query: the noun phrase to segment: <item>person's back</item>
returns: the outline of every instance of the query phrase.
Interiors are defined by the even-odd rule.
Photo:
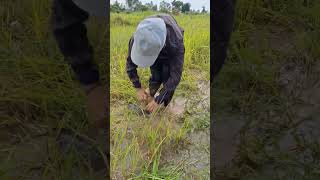
[[[184,58],[184,50],[183,30],[172,16],[165,14],[156,14],[158,15],[153,15],[146,18],[140,22],[135,33],[131,38],[129,42],[128,54],[126,67],[129,78],[138,92],[138,99],[143,99],[145,90],[142,88],[136,68],[138,67],[150,67],[151,71],[151,75],[149,83],[150,96],[153,98],[162,83],[163,87],[160,91],[159,96],[155,97],[152,103],[155,106],[163,103],[166,107],[171,100],[175,90],[179,83],[180,82],[183,68]],[[148,55],[152,48],[153,44],[161,43],[157,45],[158,49],[157,52],[151,55]],[[158,28],[156,24],[154,29],[152,23],[147,22],[158,21],[166,29]],[[159,37],[152,41],[155,42],[144,44],[150,41],[149,37]],[[157,42],[157,39],[159,39],[164,42]],[[144,47],[147,51],[143,52]]]

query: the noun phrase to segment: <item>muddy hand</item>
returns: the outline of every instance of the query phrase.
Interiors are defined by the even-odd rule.
[[[147,111],[152,112],[156,110],[158,108],[159,104],[156,102],[154,101],[156,100],[152,100],[147,106]]]
[[[155,99],[154,98],[154,97],[150,95],[150,91],[148,87],[145,91],[147,95],[147,104],[148,104]]]
[[[83,88],[85,91],[87,95],[87,107],[89,122],[92,125],[99,128],[106,128],[107,124],[107,107],[108,97],[106,91],[106,87],[102,85],[99,83],[94,83],[94,84],[83,86]]]
[[[138,100],[142,102],[143,101],[147,101],[148,97],[148,96],[144,89],[143,88],[139,88],[138,90],[137,88],[137,94]]]

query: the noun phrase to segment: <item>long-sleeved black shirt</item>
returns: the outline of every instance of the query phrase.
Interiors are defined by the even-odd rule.
[[[211,54],[211,58],[213,62],[212,64],[211,62],[211,80],[213,80],[217,74],[218,74],[222,67],[224,63],[227,56],[227,50],[230,39],[231,34],[233,25],[235,9],[235,0],[215,0],[213,3],[214,5],[212,9],[213,16],[213,24],[210,25],[212,25],[213,33],[211,37],[212,39],[211,50],[212,48]]]
[[[167,64],[169,67],[169,77],[167,81],[163,84],[163,88],[160,92],[160,95],[155,98],[156,102],[160,104],[167,99],[170,98],[170,94],[172,94],[178,85],[181,79],[183,67],[184,59],[184,43],[183,38],[184,30],[178,25],[176,21],[172,16],[165,14],[158,14],[160,15],[149,16],[152,17],[157,17],[163,19],[166,25],[167,31],[167,35],[165,44],[154,64],[155,65]],[[135,88],[140,88],[141,85],[137,71],[137,66],[132,61],[130,56],[131,54],[131,49],[133,44],[134,38],[132,36],[129,42],[129,49],[126,66],[127,73],[132,83]]]

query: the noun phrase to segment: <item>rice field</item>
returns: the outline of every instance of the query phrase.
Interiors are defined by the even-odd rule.
[[[320,4],[319,0],[294,0],[289,2],[285,0],[237,0],[235,23],[226,64],[212,86],[213,110],[212,114],[216,121],[213,129],[226,139],[227,144],[216,144],[217,150],[216,157],[232,158],[234,162],[225,167],[218,166],[217,179],[276,179],[319,179],[319,123],[320,31]],[[75,152],[67,154],[60,153],[54,141],[61,129],[66,128],[85,136],[88,129],[87,114],[85,108],[85,97],[78,84],[71,69],[62,56],[52,36],[49,23],[51,0],[1,0],[0,8],[0,179],[105,179],[104,175],[93,170],[83,157]],[[139,21],[154,12],[111,14],[110,22],[111,136],[111,178],[116,179],[209,179],[209,125],[209,92],[210,66],[209,33],[210,15],[180,15],[175,17],[180,25],[185,29],[185,42],[186,50],[183,77],[173,99],[172,106],[149,116],[142,115],[130,109],[133,105],[143,108],[137,101],[135,92],[125,72],[125,63],[127,55],[128,41]],[[109,32],[105,27],[105,22],[91,17],[87,23],[89,40],[95,51],[95,60],[99,66],[103,81],[107,79],[106,50],[106,36]],[[138,69],[142,83],[146,88],[149,78],[149,70]],[[238,146],[229,146],[233,139],[228,139],[233,132],[237,137]],[[223,164],[223,159],[216,159],[217,163]],[[172,109],[181,113],[173,114]]]
[[[63,154],[57,146],[55,139],[61,129],[71,129],[75,132],[85,136],[89,127],[85,104],[85,97],[71,69],[59,51],[50,29],[51,0],[23,0],[19,1],[3,0],[0,3],[0,85],[1,92],[0,99],[0,179],[73,179],[106,179],[103,174],[97,174],[81,155],[75,151]],[[107,30],[105,26],[106,22],[91,17],[87,23],[89,39],[95,50],[95,60],[101,68],[102,80],[106,78],[106,36]]]
[[[213,108],[212,116],[215,121],[213,129],[218,138],[224,141],[214,141],[216,149],[215,160],[217,173],[215,175],[217,179],[318,179],[319,156],[316,155],[319,150],[319,106],[320,102],[319,93],[320,61],[319,57],[320,47],[319,24],[320,11],[319,0],[272,1],[256,0],[237,0],[235,22],[229,50],[229,55],[224,68],[213,84],[212,104]]]
[[[111,97],[111,176],[115,179],[209,179],[209,81],[210,75],[209,71],[210,63],[209,49],[210,35],[210,15],[188,15],[182,14],[175,17],[179,25],[185,29],[184,44],[185,42],[185,58],[183,76],[181,81],[175,93],[171,106],[149,116],[140,115],[128,108],[128,104],[137,104],[142,110],[145,106],[138,103],[135,90],[127,76],[125,66],[129,40],[135,30],[138,23],[146,17],[156,12],[148,12],[140,13],[127,13],[111,14],[110,35],[110,71],[111,87],[110,89]],[[143,87],[147,88],[150,74],[149,69],[138,69],[139,76]],[[181,113],[179,115],[170,113],[170,109],[175,109],[176,113],[180,108]],[[203,139],[204,142],[197,141],[196,138]],[[188,152],[196,155],[187,155],[186,152]]]

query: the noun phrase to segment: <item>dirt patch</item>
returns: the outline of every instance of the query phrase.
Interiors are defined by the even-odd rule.
[[[292,95],[296,97],[297,96],[300,94],[301,90],[307,81],[305,80],[307,79],[305,70],[303,69],[302,64],[298,64],[294,62],[290,62],[283,64],[281,69],[280,69],[278,81],[279,84],[282,89],[282,93],[293,96]]]
[[[239,132],[243,127],[245,123],[245,120],[241,118],[237,117],[223,117],[223,119],[220,117],[216,118],[215,117],[214,130],[214,140],[213,138],[214,145],[213,150],[214,148],[214,165],[215,167],[218,171],[223,169],[231,163],[232,163],[232,160],[236,157],[239,150],[239,146],[240,140]]]
[[[165,164],[167,166],[174,166],[178,165],[184,169],[182,169],[184,177],[197,177],[194,175],[203,175],[209,177],[210,157],[210,138],[209,133],[210,135],[209,129],[202,131],[196,131],[191,133],[187,136],[185,145],[175,149],[167,149],[163,151],[162,158],[162,164]]]
[[[187,177],[192,179],[201,177],[207,179],[209,178],[210,160],[210,136],[209,127],[197,126],[196,124],[204,121],[208,121],[203,124],[209,124],[210,96],[210,88],[209,81],[201,81],[197,84],[198,90],[192,97],[178,96],[174,96],[168,107],[160,109],[158,113],[145,116],[143,112],[144,105],[132,104],[127,105],[122,104],[115,108],[113,112],[114,116],[123,116],[124,109],[131,111],[136,119],[134,124],[128,124],[130,130],[124,133],[126,134],[120,147],[119,145],[114,145],[119,147],[123,150],[129,151],[128,146],[132,145],[132,137],[130,135],[132,130],[143,126],[145,128],[150,128],[156,131],[160,134],[165,134],[168,129],[173,132],[176,132],[174,138],[178,138],[179,140],[168,141],[161,149],[160,166],[164,168],[172,167],[180,169],[178,171],[182,173],[182,177]],[[143,159],[150,160],[150,150],[144,146],[145,142],[140,142],[137,148],[140,154],[132,154],[128,153],[125,158],[128,166],[122,167],[116,167],[113,176],[119,178],[123,177],[120,172],[124,168],[132,170],[132,163],[130,163],[132,157],[139,156],[143,156]],[[183,139],[176,136],[180,136],[179,132],[182,132]],[[137,119],[141,116],[141,121]],[[203,116],[203,114],[207,114],[207,116]],[[188,131],[184,130],[188,127]]]
[[[295,38],[295,34],[286,30],[283,30],[283,28],[278,26],[273,26],[269,25],[268,27],[262,26],[257,28],[252,34],[249,39],[250,43],[250,48],[253,48],[260,51],[263,50],[270,49],[273,51],[278,52],[285,55],[293,55],[295,52],[295,47],[293,41]]]
[[[162,161],[162,165],[170,166],[179,164],[182,169],[184,176],[190,178],[209,178],[210,160],[210,131],[208,127],[203,129],[199,129],[188,133],[184,143],[177,146],[173,145],[168,147],[163,152],[161,157]],[[204,81],[200,81],[197,86],[198,88],[198,93],[195,98],[194,102],[189,101],[185,98],[181,97],[177,97],[172,104],[172,109],[180,113],[175,115],[182,115],[186,108],[190,109],[198,109],[195,111],[200,111],[200,113],[209,113],[210,105],[210,87],[209,83]],[[191,116],[194,116],[194,123],[200,120],[197,113],[191,113]],[[209,122],[209,117],[207,121]]]
[[[250,174],[254,171],[253,179],[258,179],[259,175],[263,175],[267,177],[284,177],[280,179],[288,179],[291,171],[301,175],[307,172],[304,166],[299,165],[308,163],[308,167],[314,167],[315,163],[319,159],[314,155],[320,150],[316,147],[320,141],[320,67],[320,62],[307,62],[297,53],[295,45],[296,34],[292,32],[282,31],[277,27],[268,27],[261,29],[258,27],[249,39],[250,48],[258,51],[270,66],[279,68],[276,84],[275,86],[280,87],[280,94],[281,102],[266,106],[265,111],[259,111],[254,116],[246,118],[241,118],[241,112],[235,113],[228,112],[215,116],[214,133],[215,137],[214,142],[214,164],[218,171],[223,170],[223,177],[227,176],[244,177],[243,174]],[[264,56],[264,52],[269,52],[270,49],[275,54],[287,59],[277,61],[272,61],[272,57]],[[283,111],[276,110],[283,107]],[[230,169],[224,169],[230,166]]]
[[[174,98],[172,102],[170,104],[168,108],[170,109],[168,109],[170,113],[176,116],[181,116],[185,112],[185,108],[187,100],[186,98],[182,97],[178,97]]]

